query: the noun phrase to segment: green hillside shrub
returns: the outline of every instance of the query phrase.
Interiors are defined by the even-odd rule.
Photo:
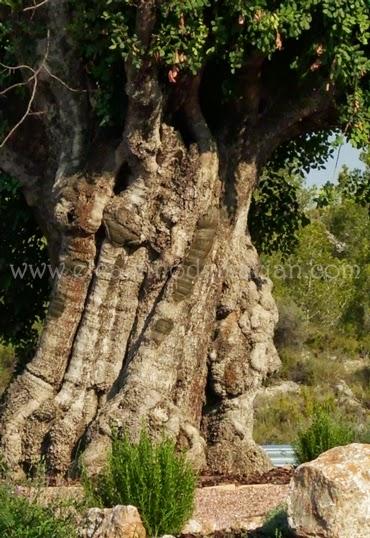
[[[335,415],[328,406],[315,406],[312,417],[311,423],[308,428],[299,432],[297,440],[294,445],[295,450],[298,461],[302,463],[316,459],[322,453],[332,448],[345,445],[354,442],[356,435],[352,427],[347,424],[339,422]]]

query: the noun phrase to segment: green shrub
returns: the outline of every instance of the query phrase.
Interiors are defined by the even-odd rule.
[[[282,379],[292,380],[297,383],[304,384],[313,387],[328,385],[335,385],[341,379],[346,378],[346,372],[345,361],[340,357],[336,357],[330,354],[316,353],[309,351],[305,353],[295,353],[287,349],[283,349],[280,353],[282,363],[282,367],[280,375]]]
[[[297,458],[300,463],[310,461],[316,458],[322,453],[337,446],[342,446],[353,442],[355,438],[355,432],[350,426],[344,423],[340,424],[335,416],[327,406],[316,406],[313,412],[312,420],[310,426],[305,430],[299,432],[297,441],[294,446]]]
[[[94,480],[90,480],[85,476],[83,480],[87,496],[96,504],[107,507],[111,507],[118,504],[125,505],[132,505],[137,506],[149,536],[155,536],[167,534],[178,534],[187,520],[191,517],[193,510],[196,484],[197,480],[195,472],[182,454],[176,454],[175,445],[171,440],[164,439],[157,443],[151,442],[147,433],[142,432],[138,444],[132,443],[127,436],[113,440],[111,453],[104,471]]]
[[[302,386],[299,392],[295,393],[289,392],[280,393],[270,397],[266,397],[262,399],[257,398],[255,402],[255,412],[254,429],[253,433],[255,441],[260,444],[279,444],[294,443],[301,429],[305,429],[310,424],[313,410],[318,403],[323,403],[326,405],[330,405],[334,398],[334,394],[312,387],[308,387]]]
[[[42,506],[19,495],[7,486],[0,486],[0,536],[10,538],[74,538],[77,534],[69,518],[57,517],[54,513],[51,507]]]

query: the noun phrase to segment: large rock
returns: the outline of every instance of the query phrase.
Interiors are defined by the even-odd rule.
[[[137,509],[133,506],[122,506],[118,505],[111,509],[105,509],[93,508],[89,510],[85,520],[81,526],[79,533],[79,538],[146,538],[146,532]]]
[[[347,446],[334,448],[319,456],[316,460],[302,465],[297,468],[292,480],[290,497],[288,503],[289,523],[299,537],[342,538],[370,538],[370,444],[352,444]]]

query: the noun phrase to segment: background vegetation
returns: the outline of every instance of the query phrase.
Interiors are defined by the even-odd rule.
[[[19,184],[13,179],[0,172],[0,392],[4,389],[15,366],[15,355],[18,359],[16,368],[21,369],[32,356],[37,339],[39,322],[44,316],[50,285],[48,278],[33,278],[29,271],[25,272],[23,278],[14,278],[12,269],[24,269],[24,264],[29,264],[35,268],[48,263],[47,246],[42,233],[32,212],[27,205]]]
[[[298,229],[295,244],[280,248],[278,241],[263,257],[265,268],[274,283],[280,316],[276,337],[276,342],[282,361],[282,369],[268,384],[275,389],[257,399],[256,439],[260,442],[292,442],[297,436],[299,429],[309,424],[314,402],[335,402],[337,422],[350,422],[356,425],[358,438],[365,438],[370,429],[370,193],[369,155],[362,155],[367,167],[364,172],[342,169],[337,185],[329,182],[320,190],[298,187],[295,191],[296,200],[307,219]],[[286,174],[286,181],[297,184],[297,179]],[[281,382],[289,382],[280,390],[276,390]],[[270,239],[267,234],[261,240],[266,242]],[[263,183],[260,188],[263,192],[265,188]]]

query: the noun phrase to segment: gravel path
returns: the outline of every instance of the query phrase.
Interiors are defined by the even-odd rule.
[[[215,531],[246,530],[252,530],[262,525],[268,513],[286,501],[290,485],[255,485],[237,486],[228,484],[220,486],[206,487],[198,489],[196,499],[196,508],[192,519],[183,530],[183,534],[209,534]]]

